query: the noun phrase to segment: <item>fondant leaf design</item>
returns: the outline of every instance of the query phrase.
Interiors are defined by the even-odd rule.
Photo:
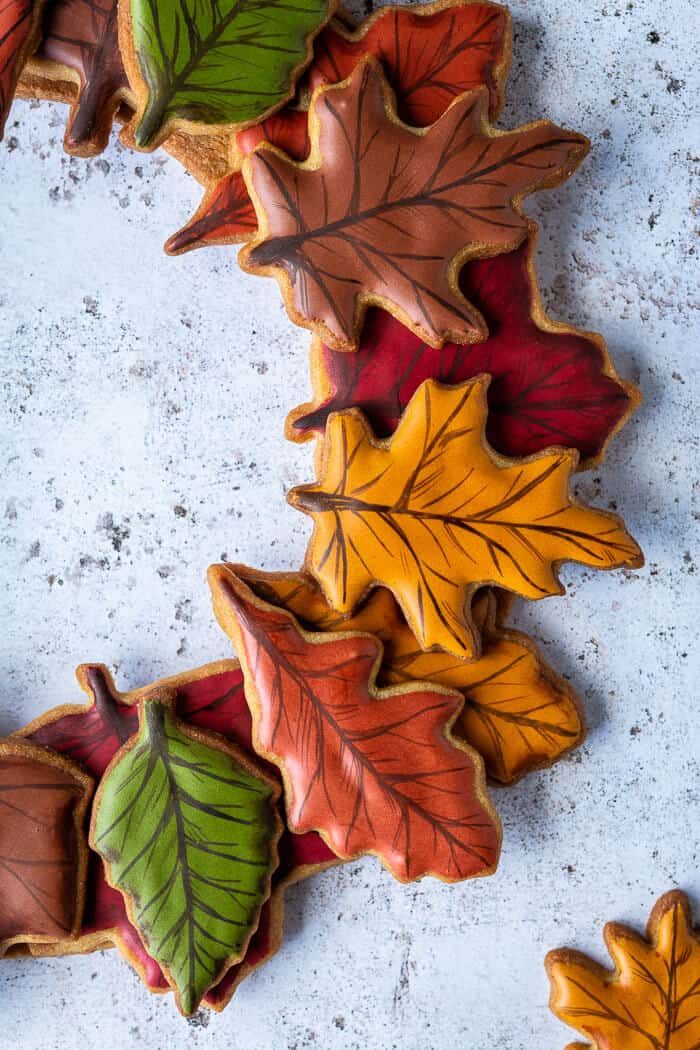
[[[700,1045],[700,938],[693,928],[688,898],[682,892],[672,891],[658,901],[650,916],[646,940],[627,927],[610,922],[604,929],[605,942],[615,965],[615,971],[608,971],[578,951],[559,950],[548,953],[546,964],[552,987],[550,1007],[556,1016],[583,1034],[591,1042],[570,1044],[569,1050],[584,1050],[587,1046],[601,1050],[696,1050]]]
[[[102,151],[107,144],[114,116],[121,102],[128,94],[129,87],[118,44],[117,0],[55,0],[46,6],[43,22],[41,43],[32,61],[32,67],[40,71],[47,60],[72,71],[79,84],[76,100],[72,105],[64,140],[66,151],[80,155],[91,155]]]
[[[103,858],[110,883],[124,894],[129,914],[151,956],[159,963],[175,992],[178,1005],[186,1015],[195,1011],[205,993],[231,965],[243,956],[270,888],[270,876],[277,864],[276,845],[281,829],[275,808],[276,786],[218,738],[189,729],[178,723],[171,712],[172,695],[164,693],[141,704],[139,733],[115,756],[100,785],[93,812],[90,844]]]
[[[439,647],[462,657],[478,656],[478,644],[465,602],[478,587],[491,583],[532,599],[564,592],[556,572],[560,563],[571,560],[603,569],[642,564],[641,552],[617,516],[574,503],[569,494],[569,479],[577,461],[577,452],[557,448],[526,460],[499,461],[484,443],[487,376],[455,387],[444,387],[432,380],[425,381],[409,403],[393,438],[377,442],[358,410],[334,414],[328,419],[320,482],[290,490],[289,501],[315,519],[306,561],[335,610],[350,613],[375,583],[391,589],[422,648]]]
[[[558,183],[571,174],[586,152],[586,140],[545,122],[498,134],[487,126],[488,94],[484,88],[459,97],[433,126],[423,131],[400,124],[394,114],[390,91],[375,59],[367,58],[347,81],[316,94],[310,111],[311,159],[301,166],[264,144],[244,161],[243,172],[257,211],[259,230],[256,240],[241,250],[241,264],[251,272],[274,275],[279,280],[292,321],[315,331],[335,349],[357,349],[357,330],[368,304],[386,307],[428,343],[439,348],[445,341],[474,342],[488,335],[482,317],[458,290],[458,271],[469,257],[514,249],[526,236],[527,222],[518,209],[520,200],[533,190]]]
[[[535,235],[533,230],[527,242],[513,252],[467,263],[460,277],[460,287],[483,315],[490,333],[485,342],[471,346],[450,344],[437,351],[382,310],[369,311],[357,354],[346,354],[315,343],[312,368],[317,400],[292,411],[286,429],[290,438],[305,439],[311,432],[322,433],[330,412],[356,407],[362,410],[377,437],[392,435],[406,406],[421,382],[431,378],[453,385],[486,372],[492,377],[488,392],[487,439],[495,450],[507,456],[526,456],[556,444],[578,449],[586,466],[599,459],[609,439],[640,401],[636,388],[620,380],[611,364],[602,338],[548,320],[539,299],[534,268]]]
[[[336,83],[348,77],[367,53],[379,59],[397,98],[398,113],[401,119],[415,126],[426,126],[434,122],[457,96],[483,84],[488,88],[490,116],[495,120],[503,106],[503,87],[510,55],[510,19],[506,9],[496,4],[476,2],[429,4],[414,8],[392,7],[378,10],[354,32],[346,29],[338,22],[331,23],[318,38],[314,50],[314,60],[308,71],[308,83],[312,89],[327,83]]]
[[[415,684],[379,691],[375,686],[375,674],[381,658],[381,643],[367,634],[308,634],[290,613],[262,601],[225,566],[211,570],[215,612],[237,647],[246,680],[246,694],[253,713],[255,747],[281,767],[285,781],[288,826],[299,833],[316,828],[341,858],[351,859],[368,852],[375,853],[396,877],[406,882],[430,873],[451,882],[494,871],[500,847],[500,826],[484,790],[482,766],[477,756],[451,738],[448,731],[462,704],[456,693]]]
[[[0,141],[3,134],[6,121],[13,98],[15,89],[24,61],[33,41],[35,24],[38,7],[33,0],[0,0]]]
[[[531,771],[552,763],[581,742],[584,732],[576,696],[568,684],[543,661],[535,645],[524,633],[495,626],[496,603],[490,592],[482,592],[472,609],[472,616],[482,632],[482,654],[477,660],[464,661],[442,651],[422,651],[392,597],[384,588],[376,588],[351,617],[343,617],[330,608],[315,580],[300,573],[266,573],[235,565],[234,570],[259,597],[292,611],[304,627],[329,631],[362,631],[375,635],[384,645],[384,656],[377,678],[380,686],[422,681],[457,690],[464,696],[465,704],[452,729],[453,735],[463,739],[482,756],[488,776],[507,785]]]
[[[83,824],[92,786],[91,778],[65,759],[26,742],[11,739],[0,741],[0,957],[12,944],[54,940],[72,936],[79,926],[82,914],[86,863],[86,848]]]
[[[207,0],[203,4],[186,0],[131,0],[130,30],[136,65],[145,89],[145,105],[140,109],[135,134],[137,146],[152,147],[167,131],[168,122],[181,120],[210,125],[244,125],[260,120],[291,97],[297,76],[310,59],[310,42],[326,20],[333,5],[326,0]]]

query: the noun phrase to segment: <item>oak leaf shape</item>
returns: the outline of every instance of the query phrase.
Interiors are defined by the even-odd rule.
[[[292,410],[286,425],[287,436],[302,441],[314,433],[323,433],[329,413],[355,407],[363,411],[376,436],[383,438],[392,435],[410,398],[421,383],[430,378],[452,385],[486,372],[492,377],[488,392],[487,440],[496,451],[507,456],[527,456],[555,444],[578,449],[582,459],[581,470],[600,460],[608,442],[640,402],[638,389],[618,378],[601,337],[549,320],[540,301],[534,269],[536,238],[534,227],[526,243],[512,252],[467,263],[460,276],[460,287],[483,315],[490,332],[485,342],[469,346],[449,344],[436,351],[385,311],[369,310],[357,354],[334,351],[315,340],[312,355],[315,401]]]
[[[420,130],[403,125],[395,115],[393,97],[377,61],[367,57],[345,83],[320,90],[314,97],[309,114],[312,149],[309,160],[299,165],[265,143],[243,161],[243,172],[258,215],[259,234],[238,256],[245,270],[277,277],[292,321],[313,330],[334,349],[356,350],[363,316],[369,304],[384,307],[431,345],[441,347],[446,340],[474,343],[488,334],[482,317],[458,289],[460,266],[473,256],[495,254],[515,248],[525,237],[528,223],[518,208],[523,197],[536,189],[557,184],[570,175],[587,151],[586,139],[544,122],[498,134],[487,123],[488,92],[483,88],[459,97],[431,128]]]
[[[482,654],[477,660],[465,661],[441,651],[426,652],[421,650],[389,591],[381,587],[374,590],[351,617],[344,617],[332,610],[314,579],[302,573],[267,573],[237,565],[231,568],[260,598],[291,611],[305,628],[328,631],[362,631],[375,635],[385,648],[377,679],[381,686],[420,680],[460,691],[466,703],[451,731],[482,755],[488,776],[502,784],[512,784],[527,773],[555,762],[583,740],[584,731],[578,700],[568,683],[549,667],[530,638],[522,632],[504,629],[496,624],[496,598],[489,590],[480,592],[472,607],[472,617],[482,634]]]
[[[451,882],[495,871],[500,847],[500,824],[485,792],[482,763],[468,747],[452,739],[449,731],[462,705],[457,693],[416,683],[382,691],[374,686],[382,651],[381,643],[367,633],[312,634],[303,630],[291,613],[262,601],[227,567],[214,567],[209,574],[217,617],[237,647],[246,681],[246,694],[253,716],[255,750],[277,763],[283,772],[288,826],[297,833],[317,829],[340,858],[349,859],[374,852],[397,879],[408,881],[430,874]]]
[[[628,927],[614,923],[607,924],[604,931],[605,942],[615,965],[615,971],[608,971],[579,952],[564,949],[550,952],[545,963],[552,986],[550,1009],[562,1020],[586,1036],[590,1043],[571,1043],[567,1050],[585,1050],[588,1046],[601,1050],[696,1050],[700,1045],[700,937],[693,929],[690,905],[684,893],[674,890],[662,897],[651,912],[645,939]]]
[[[84,829],[85,814],[92,789],[92,779],[70,761],[24,741],[9,739],[0,741],[0,957],[13,945],[50,941],[74,936],[80,926],[84,896],[87,852]]]
[[[277,843],[282,830],[275,804],[279,792],[274,782],[219,737],[187,728],[173,716],[174,694],[164,690],[140,704],[139,731],[116,755],[103,777],[95,799],[90,834],[91,845],[104,859],[108,882],[124,894],[128,914],[152,957],[159,963],[174,991],[178,1006],[187,1016],[197,1008],[203,996],[233,964],[243,957],[270,889],[270,877],[278,862]]]
[[[124,8],[121,36],[128,75],[139,97],[135,141],[140,148],[151,148],[166,136],[173,123],[185,121],[193,125],[244,126],[257,122],[284,104],[293,95],[296,80],[312,57],[311,43],[332,13],[335,0],[225,0],[200,4],[187,0],[132,0]]]
[[[429,379],[414,393],[392,438],[378,442],[358,409],[332,414],[328,421],[318,484],[296,487],[288,493],[289,502],[314,518],[314,529],[305,564],[320,583],[329,602],[338,612],[350,613],[375,584],[390,588],[422,648],[439,647],[465,659],[478,655],[478,642],[469,613],[470,598],[481,585],[498,586],[532,599],[565,592],[556,572],[561,562],[574,561],[600,568],[642,565],[642,553],[617,516],[577,504],[569,495],[569,480],[579,458],[574,450],[554,449],[524,460],[499,460],[485,442],[487,376],[449,388]]]
[[[438,2],[425,5],[382,9],[351,33],[337,20],[330,23],[315,40],[314,55],[301,92],[344,79],[366,53],[378,58],[391,86],[397,94],[398,113],[409,125],[426,126],[435,122],[458,94],[484,84],[488,87],[490,116],[494,119],[500,111],[510,54],[510,21],[506,9],[488,3]],[[235,243],[248,240],[258,227],[251,202],[252,224],[248,213],[238,205],[242,174],[233,172],[205,197],[195,216],[165,246],[171,254],[210,244]],[[306,158],[309,150],[307,111],[287,106],[266,120],[238,134],[237,145],[244,156],[265,140],[298,161]],[[230,197],[231,208],[223,206]]]
[[[28,67],[29,72],[41,75],[47,71],[47,64],[61,67],[77,85],[77,93],[72,104],[64,139],[66,152],[81,156],[95,155],[106,147],[114,117],[122,102],[130,97],[129,85],[118,44],[117,0],[55,0],[46,5],[43,21],[41,42]]]
[[[349,30],[337,21],[330,23],[319,36],[314,46],[314,58],[304,82],[312,89],[341,81],[350,75],[364,56],[370,54],[379,60],[396,95],[399,118],[415,126],[426,126],[434,122],[457,96],[484,84],[489,91],[489,113],[493,120],[499,115],[503,105],[503,91],[510,58],[511,32],[510,17],[506,8],[493,3],[471,2],[442,3],[438,2],[406,8],[398,7],[380,8],[355,30]]]
[[[138,729],[138,701],[148,696],[154,686],[128,694],[119,694],[107,669],[101,665],[82,665],[78,670],[78,680],[92,701],[87,707],[68,705],[51,710],[21,732],[26,738],[67,755],[84,765],[96,778],[100,778],[117,751]],[[207,992],[203,1002],[217,1010],[223,1009],[243,979],[278,951],[281,944],[285,886],[335,861],[335,856],[316,833],[300,836],[284,831],[278,845],[280,864],[273,874],[273,892],[261,911],[259,925],[252,936],[243,959],[230,967],[219,983]],[[33,954],[73,954],[117,945],[151,991],[162,991],[170,989],[160,967],[149,954],[128,918],[122,894],[106,883],[101,857],[90,851],[85,909],[80,932],[74,941],[63,941],[54,946],[32,947]],[[177,690],[177,713],[190,725],[218,733],[252,755],[252,723],[243,691],[243,677],[237,661],[229,660],[165,680],[161,685],[170,685]],[[276,766],[267,766],[278,777]]]
[[[2,139],[6,121],[14,95],[15,89],[26,58],[31,52],[36,40],[40,5],[33,0],[0,0],[0,140]]]

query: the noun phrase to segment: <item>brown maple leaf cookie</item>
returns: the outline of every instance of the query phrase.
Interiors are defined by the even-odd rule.
[[[550,1009],[562,1020],[583,1034],[591,1042],[570,1044],[567,1050],[584,1050],[589,1047],[599,1050],[695,1050],[700,1044],[700,937],[693,927],[690,905],[684,893],[673,890],[658,901],[649,918],[646,939],[628,927],[615,923],[607,924],[604,931],[605,942],[615,965],[614,971],[607,970],[579,952],[565,949],[550,952],[546,960],[546,968],[552,985]]]
[[[84,903],[87,860],[85,818],[93,783],[92,778],[66,758],[24,741],[8,739],[0,741],[0,957],[12,946],[55,941],[76,935],[80,927]]]
[[[312,149],[308,161],[298,164],[265,143],[244,160],[243,173],[258,216],[259,235],[239,253],[242,266],[248,271],[277,277],[292,321],[313,330],[333,348],[356,350],[364,313],[370,304],[384,307],[433,347],[450,340],[463,343],[479,341],[488,334],[482,316],[458,289],[459,270],[467,259],[512,250],[526,237],[528,225],[518,205],[529,192],[559,183],[571,174],[588,150],[587,140],[544,121],[501,134],[488,126],[488,91],[483,88],[458,97],[435,124],[425,129],[410,128],[396,117],[393,95],[375,58],[367,57],[344,83],[317,91],[308,114]]]

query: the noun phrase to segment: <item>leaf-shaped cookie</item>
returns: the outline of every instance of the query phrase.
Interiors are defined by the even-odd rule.
[[[601,337],[554,322],[547,317],[540,301],[534,269],[535,235],[534,228],[527,242],[513,252],[467,263],[460,276],[460,286],[484,317],[490,334],[484,343],[469,346],[449,344],[436,351],[385,311],[371,310],[367,316],[357,354],[334,351],[314,340],[311,363],[316,400],[292,411],[286,425],[287,437],[303,441],[311,432],[322,433],[330,412],[356,407],[362,410],[376,435],[383,438],[393,433],[408,401],[422,381],[431,378],[452,385],[486,372],[492,377],[488,392],[487,439],[495,450],[507,456],[526,456],[555,444],[578,449],[586,467],[599,460],[612,434],[622,426],[641,399],[636,388],[618,378]]]
[[[106,668],[101,665],[82,665],[77,672],[79,682],[92,701],[86,708],[69,705],[50,710],[22,731],[24,737],[65,754],[84,765],[97,779],[101,776],[118,749],[138,729],[138,704],[156,688],[173,688],[177,694],[177,713],[191,725],[220,734],[252,755],[252,723],[243,692],[243,677],[237,661],[227,660],[182,674],[128,694],[119,694]],[[249,943],[244,959],[230,968],[218,984],[207,993],[204,1001],[215,1009],[223,1009],[242,980],[275,953],[281,945],[285,886],[337,860],[318,834],[292,835],[285,830],[278,844],[280,864],[273,874],[273,893],[261,910],[260,921]],[[81,930],[75,940],[32,949],[33,954],[69,954],[117,945],[150,990],[167,990],[169,986],[158,964],[151,958],[128,918],[122,895],[105,882],[101,858],[91,851],[85,909]],[[268,766],[277,775],[277,768]]]
[[[496,867],[500,846],[500,825],[484,790],[482,763],[472,751],[451,738],[449,730],[462,705],[458,693],[414,683],[382,691],[374,686],[382,651],[381,643],[367,633],[311,634],[303,630],[291,613],[262,601],[226,566],[209,570],[216,615],[238,650],[246,681],[246,694],[253,716],[255,749],[279,765],[284,777],[288,827],[299,832],[317,829],[340,857],[351,859],[365,853],[376,853],[394,876],[405,882],[431,874],[450,882],[491,873]]]
[[[377,679],[381,686],[421,680],[461,691],[466,702],[451,731],[481,754],[489,777],[509,785],[530,771],[552,764],[581,742],[584,732],[577,698],[568,684],[543,661],[535,645],[524,633],[496,626],[496,603],[489,591],[482,592],[471,612],[482,633],[482,656],[468,662],[441,651],[425,652],[421,650],[393,598],[385,588],[376,588],[351,617],[343,617],[331,609],[313,578],[301,573],[267,573],[237,565],[230,568],[263,600],[283,606],[294,614],[305,628],[329,631],[362,631],[375,635],[384,645],[384,655]]]
[[[131,0],[123,6],[120,40],[129,79],[137,94],[138,106],[135,140],[138,147],[151,148],[166,136],[175,124],[244,126],[260,120],[290,99],[298,76],[311,59],[311,42],[332,13],[335,0],[224,0],[196,3],[191,0]]]
[[[604,933],[606,945],[615,965],[615,971],[608,971],[581,953],[569,950],[559,950],[548,953],[546,965],[552,986],[550,1008],[559,1018],[586,1036],[590,1043],[570,1043],[568,1050],[585,1050],[589,1047],[599,1050],[696,1050],[700,1045],[700,938],[693,928],[688,898],[681,891],[673,891],[660,898],[650,915],[646,940],[630,928],[614,923],[606,925]]]
[[[3,135],[5,124],[14,95],[15,88],[27,56],[31,51],[36,41],[40,9],[40,4],[34,0],[0,0],[0,141]]]
[[[365,55],[370,54],[379,60],[397,97],[397,109],[401,119],[415,126],[431,125],[458,95],[481,85],[488,87],[490,117],[495,120],[503,106],[503,90],[510,58],[511,32],[509,13],[506,8],[491,2],[438,2],[407,7],[382,7],[353,32],[334,20],[319,36],[306,80],[312,89],[324,84],[339,82],[349,76]]]
[[[92,790],[92,778],[63,757],[24,741],[0,739],[0,957],[13,945],[46,942],[75,935],[79,928],[83,909],[87,855],[84,827],[87,806]]]
[[[348,76],[365,53],[379,58],[390,85],[397,94],[397,110],[402,119],[418,127],[434,123],[458,94],[483,84],[489,88],[490,114],[494,119],[500,111],[510,52],[510,28],[508,12],[494,4],[458,0],[440,1],[413,7],[383,7],[353,33],[335,20],[318,36],[314,46],[314,59],[305,78],[305,87],[337,82]],[[216,189],[207,194],[194,218],[166,244],[166,252],[175,253],[210,244],[235,243],[248,240],[258,227],[251,202],[252,225],[247,212],[238,205],[241,175],[237,172],[227,175]],[[269,119],[239,134],[236,143],[244,156],[265,140],[298,161],[307,158],[309,148],[307,112],[287,106]]]
[[[41,42],[28,67],[28,73],[56,79],[60,76],[76,82],[77,94],[72,105],[64,140],[65,149],[74,155],[87,156],[101,152],[107,144],[114,116],[123,100],[129,97],[129,87],[118,44],[117,0],[54,0],[46,5],[43,21]]]
[[[468,611],[470,595],[480,586],[491,584],[533,599],[564,592],[556,571],[561,562],[573,560],[602,569],[642,565],[642,555],[617,516],[577,504],[569,495],[569,480],[578,458],[574,450],[554,449],[524,460],[500,460],[485,443],[487,376],[452,388],[428,379],[414,394],[392,439],[377,441],[360,412],[355,409],[329,416],[318,484],[295,487],[288,495],[289,502],[314,518],[314,529],[305,562],[338,612],[351,612],[371,587],[381,583],[393,592],[422,648],[440,647],[461,657],[478,656],[478,644]]]
[[[160,965],[174,990],[181,1012],[192,1014],[209,988],[243,955],[258,921],[260,910],[270,891],[270,876],[277,864],[277,841],[282,831],[275,806],[278,790],[274,782],[220,738],[183,726],[172,713],[173,693],[165,691],[140,704],[140,724],[138,734],[117,753],[102,779],[95,799],[90,835],[91,846],[103,857],[109,882],[124,895],[129,915],[151,955]]]
[[[488,335],[482,317],[459,291],[458,274],[469,257],[495,254],[515,248],[525,237],[528,223],[519,210],[519,201],[533,190],[558,184],[574,170],[587,151],[586,139],[543,122],[504,133],[494,132],[487,123],[488,92],[483,88],[459,97],[432,127],[421,130],[402,124],[394,113],[392,94],[376,60],[368,57],[343,84],[322,89],[314,97],[309,114],[312,153],[304,164],[294,163],[272,147],[263,145],[244,161],[243,170],[259,221],[258,238],[239,253],[242,266],[253,273],[274,275],[280,283],[291,320],[314,331],[335,349],[356,349],[364,312],[370,303],[387,309],[431,345],[439,347],[447,340],[472,343]]]

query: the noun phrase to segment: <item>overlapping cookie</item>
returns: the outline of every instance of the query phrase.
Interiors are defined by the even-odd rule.
[[[438,351],[383,310],[369,310],[356,354],[334,351],[317,340],[313,341],[311,367],[315,401],[292,410],[284,427],[288,439],[299,441],[323,434],[329,413],[356,407],[362,411],[377,438],[388,438],[395,430],[406,407],[419,385],[429,378],[451,386],[481,374],[490,374],[486,437],[495,451],[505,456],[527,456],[557,444],[579,450],[579,469],[588,469],[600,461],[611,438],[621,428],[640,402],[638,389],[618,376],[601,337],[549,319],[541,303],[535,271],[536,232],[533,226],[527,241],[513,252],[467,263],[460,275],[460,287],[484,317],[489,333],[485,342],[471,345],[448,344]]]
[[[27,57],[35,48],[39,35],[39,24],[42,5],[34,0],[0,0],[0,140],[2,138],[7,118],[18,81]]]
[[[318,86],[343,81],[366,54],[378,59],[396,96],[399,116],[417,128],[434,123],[459,94],[483,85],[489,90],[489,115],[492,120],[498,116],[503,104],[504,86],[510,60],[511,32],[509,12],[499,5],[472,0],[438,0],[434,3],[405,7],[382,7],[355,29],[335,18],[316,39],[312,62],[300,88],[299,108],[288,106],[269,119],[236,136],[242,157],[266,140],[296,160],[305,160],[309,151],[307,103],[309,94]],[[217,185],[209,190],[193,219],[167,242],[165,251],[174,254],[204,245],[235,243],[249,239],[257,228],[257,218],[238,162]]]
[[[361,631],[374,635],[383,645],[383,657],[376,678],[380,687],[419,680],[460,691],[465,704],[450,731],[482,755],[488,776],[497,783],[511,784],[529,772],[555,762],[582,741],[584,730],[579,701],[568,683],[543,661],[534,643],[523,633],[502,627],[505,610],[498,608],[503,592],[482,590],[472,604],[472,618],[482,638],[482,656],[469,662],[440,651],[426,652],[419,647],[392,594],[382,587],[374,590],[351,617],[333,611],[314,579],[303,573],[270,573],[237,565],[212,569],[211,582],[216,596],[233,574],[244,582],[259,598],[292,612],[305,630],[325,632]]]
[[[258,234],[240,253],[240,264],[249,272],[277,277],[291,320],[310,329],[336,350],[355,350],[367,306],[381,306],[432,346],[480,341],[488,335],[484,320],[459,289],[459,270],[469,258],[508,251],[518,246],[527,234],[527,222],[520,210],[520,200],[536,189],[557,185],[573,172],[587,151],[587,140],[544,121],[510,132],[495,132],[487,123],[488,93],[484,88],[458,97],[438,121],[426,129],[412,128],[398,120],[395,100],[377,61],[367,56],[343,84],[317,89],[309,113],[311,152],[308,161],[299,165],[265,142],[244,160],[243,173],[258,216]]]
[[[672,891],[658,900],[649,919],[646,939],[628,927],[615,923],[607,924],[604,931],[605,943],[615,965],[614,971],[609,971],[579,952],[563,949],[550,952],[545,961],[552,987],[550,1007],[556,1016],[583,1034],[588,1041],[585,1046],[600,1050],[690,1050],[700,1045],[700,936],[693,926],[690,904],[684,892]],[[571,1043],[567,1050],[584,1050],[584,1043]]]
[[[464,703],[459,693],[437,685],[410,682],[381,689],[375,684],[384,649],[377,637],[355,631],[307,632],[292,613],[257,596],[230,568],[210,569],[215,613],[239,651],[253,723],[253,740],[256,751],[279,766],[284,780],[287,824],[294,833],[317,831],[340,858],[349,859],[373,852],[396,878],[407,882],[429,874],[450,882],[493,873],[500,855],[501,825],[486,793],[480,756],[450,733]]]
[[[392,438],[378,440],[357,408],[331,415],[328,419],[318,483],[291,489],[288,502],[313,517],[314,531],[307,550],[306,567],[318,581],[334,610],[350,614],[374,586],[383,585],[393,592],[421,648],[441,648],[463,659],[479,655],[479,640],[469,612],[470,597],[481,585],[494,585],[531,599],[564,593],[556,571],[564,561],[575,561],[602,569],[643,564],[641,551],[616,515],[582,506],[570,497],[569,480],[579,458],[575,449],[552,449],[522,460],[504,460],[485,442],[487,376],[452,387],[426,380],[411,398]]]
[[[135,745],[140,713],[155,696],[171,695],[177,701],[176,712],[187,733],[194,729],[212,739],[225,739],[251,760],[251,723],[243,691],[243,680],[237,661],[221,661],[125,695],[117,692],[106,669],[98,665],[85,665],[78,670],[79,682],[91,698],[87,707],[66,706],[52,710],[21,731],[30,741],[70,757],[100,780],[121,749]],[[235,963],[222,963],[218,968],[220,978],[202,993],[205,1004],[222,1010],[242,979],[278,950],[282,935],[284,890],[288,884],[338,861],[317,835],[292,836],[285,831],[277,844],[279,863],[272,873],[271,896],[261,902],[259,923],[250,922],[250,938],[245,951]],[[74,938],[54,938],[55,943],[32,949],[34,954],[61,954],[90,951],[116,943],[152,992],[170,989],[162,967],[143,942],[140,923],[131,920],[124,896],[108,883],[98,852],[91,852],[85,913],[80,929]],[[189,1010],[193,1005],[192,994],[202,998],[200,989],[186,992],[182,1004]],[[269,777],[275,767],[260,766],[256,759],[255,776]]]
[[[71,761],[24,741],[0,739],[0,952],[0,957],[14,946],[25,946],[75,937],[80,929],[85,897],[87,850],[85,835],[85,817],[93,786],[92,779]]]

